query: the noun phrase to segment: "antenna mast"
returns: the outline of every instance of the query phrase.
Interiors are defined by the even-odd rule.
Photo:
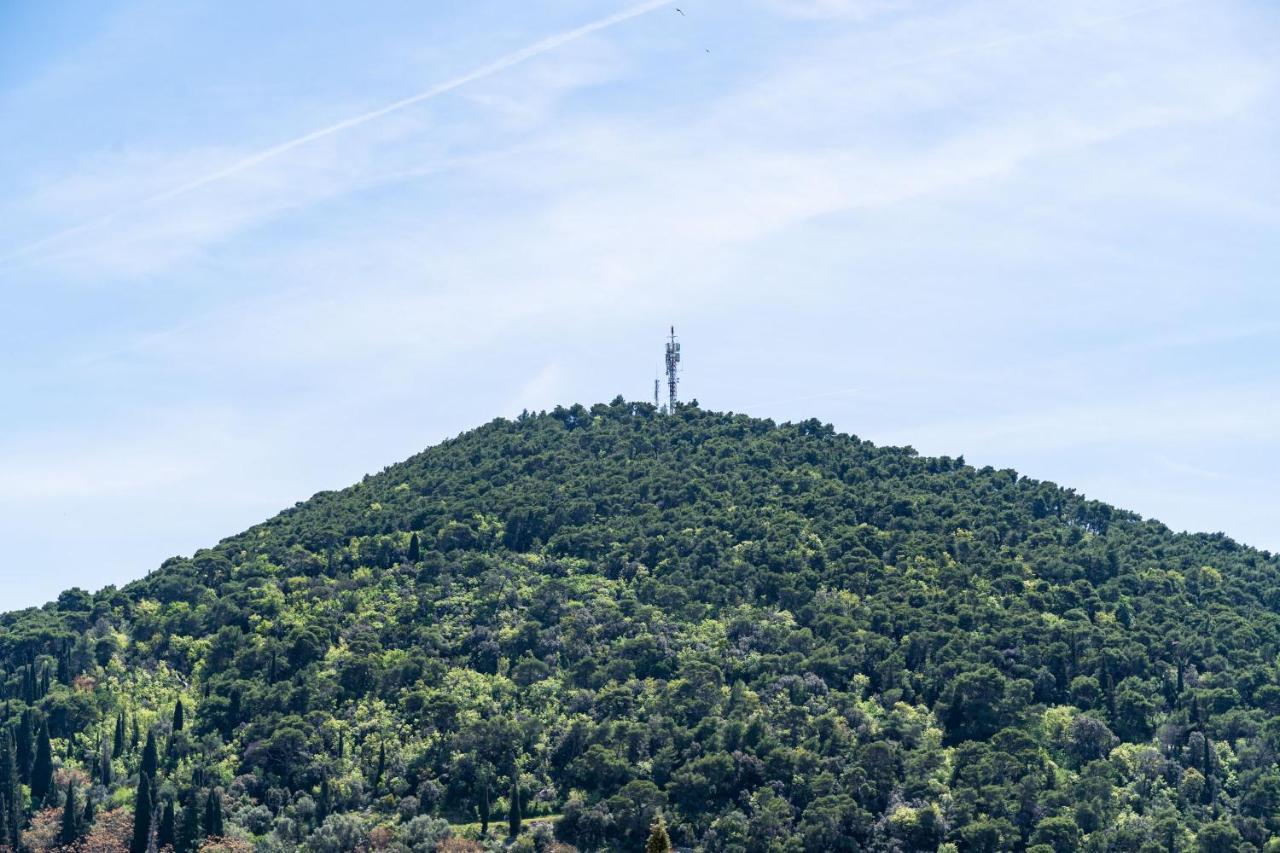
[[[669,400],[667,412],[674,413],[677,404],[678,368],[681,358],[681,346],[674,333],[674,326],[672,326],[669,339],[666,345],[666,353],[665,358]]]

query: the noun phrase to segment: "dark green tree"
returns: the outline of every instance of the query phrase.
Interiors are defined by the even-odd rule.
[[[110,789],[113,780],[112,761],[111,753],[104,739],[98,758],[98,770],[99,782],[106,788]]]
[[[35,749],[35,743],[37,732],[36,718],[34,709],[28,708],[23,711],[16,733],[16,760],[20,781],[28,786],[31,782],[31,772],[34,761]]]
[[[153,815],[152,780],[144,773],[139,776],[135,797],[133,834],[130,845],[130,853],[147,853],[151,838]]]
[[[58,838],[60,843],[64,845],[72,844],[83,835],[75,784],[74,781],[68,783]]]
[[[118,712],[116,720],[113,740],[111,758],[117,758],[124,754],[126,739],[126,728],[124,710]]]
[[[327,774],[321,782],[316,804],[316,816],[315,818],[317,825],[322,824],[331,812],[331,795],[330,784]]]
[[[172,719],[172,731],[178,732],[183,730],[185,719],[184,707],[181,698],[178,698],[175,704]]]
[[[220,837],[224,834],[222,797],[220,789],[214,788],[209,791],[205,804],[204,831],[206,837]]]
[[[197,850],[199,842],[202,836],[201,829],[201,806],[198,788],[192,787],[186,791],[182,806],[182,814],[178,834],[175,840],[175,853],[193,853]]]
[[[418,563],[421,559],[421,552],[418,534],[416,532],[411,535],[408,548],[407,559],[409,563]]]
[[[53,764],[52,749],[47,720],[42,720],[37,739],[35,755],[32,768],[30,785],[33,808],[39,808],[53,791]]]
[[[157,776],[159,765],[158,750],[154,731],[149,729],[140,765],[140,773],[154,780]]]
[[[156,843],[158,848],[162,849],[168,846],[174,846],[177,840],[175,803],[171,797],[166,796],[157,833]]]
[[[24,806],[17,767],[15,740],[12,727],[5,725],[3,738],[0,742],[0,810],[3,814],[4,835],[0,835],[0,843],[5,843],[15,850],[19,849],[19,843],[23,818]]]
[[[513,768],[508,815],[508,822],[509,836],[514,839],[519,835],[522,825],[522,814],[520,798],[519,775],[518,769]]]

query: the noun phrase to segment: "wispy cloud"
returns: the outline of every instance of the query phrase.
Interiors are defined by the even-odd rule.
[[[179,198],[209,185],[241,174],[312,143],[354,129],[488,78],[573,42],[669,5],[665,0],[646,0],[615,13],[540,40],[417,93],[316,129],[265,149],[247,155],[171,187],[147,195],[136,201],[111,211],[98,218],[53,234],[0,256],[0,272],[14,264],[73,238],[97,231],[131,215]]]

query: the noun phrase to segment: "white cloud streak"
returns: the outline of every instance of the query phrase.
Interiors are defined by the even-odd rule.
[[[547,37],[449,80],[380,107],[325,126],[255,153],[201,176],[119,208],[99,218],[45,237],[0,257],[0,272],[20,261],[73,237],[95,231],[131,214],[182,196],[211,184],[239,174],[305,145],[358,127],[462,88],[472,83],[488,78],[573,42],[670,5],[668,0],[646,0],[618,12],[566,31]]]

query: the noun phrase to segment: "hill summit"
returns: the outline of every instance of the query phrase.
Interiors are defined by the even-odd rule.
[[[321,493],[261,524],[120,589],[66,592],[53,604],[0,617],[0,839],[37,848],[76,844],[95,849],[419,850],[516,849],[642,851],[660,814],[675,846],[705,851],[1280,851],[1280,560],[1217,535],[1176,535],[1160,524],[1015,473],[873,445],[813,420],[790,425],[681,405],[672,415],[620,400],[491,422],[339,491]]]

